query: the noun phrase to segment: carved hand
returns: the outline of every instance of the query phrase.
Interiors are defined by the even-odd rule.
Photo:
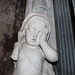
[[[46,34],[47,36],[46,27],[41,34],[40,37],[40,45],[41,45],[46,42]]]
[[[46,28],[42,33],[40,37],[40,45],[44,53],[46,59],[50,61],[50,62],[54,62],[58,60],[58,56],[57,51],[50,46],[48,44],[45,40],[46,40],[47,33]]]

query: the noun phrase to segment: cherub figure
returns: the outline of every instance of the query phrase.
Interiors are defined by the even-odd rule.
[[[43,14],[36,13],[33,13],[29,14],[23,22],[22,26],[18,34],[18,41],[19,42],[15,43],[13,52],[12,53],[11,57],[13,60],[17,60],[17,62],[15,64],[15,68],[13,74],[14,75],[43,75],[44,73],[43,71],[42,73],[43,67],[43,63],[45,59],[46,59],[51,62],[54,62],[58,60],[58,55],[56,51],[51,47],[49,46],[47,42],[49,37],[50,31],[50,27],[47,17]],[[47,75],[49,74],[44,74]]]

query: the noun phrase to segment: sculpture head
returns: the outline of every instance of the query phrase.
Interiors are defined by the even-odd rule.
[[[26,42],[28,45],[37,46],[39,45],[40,37],[44,30],[48,30],[47,29],[46,23],[44,18],[37,16],[32,17],[30,20],[29,20],[27,24],[27,28],[25,30],[25,35],[26,37],[25,38]]]
[[[42,33],[45,29],[47,33],[47,39],[46,40],[48,40],[49,37],[50,29],[49,29],[50,27],[49,27],[49,23],[47,17],[44,15],[43,14],[37,14],[35,13],[28,16],[23,22],[20,32],[22,32],[23,35],[21,37],[24,35],[25,37],[24,37],[26,43],[29,45],[31,45],[31,46],[38,46],[40,41],[40,37]],[[35,14],[35,15],[34,15]]]

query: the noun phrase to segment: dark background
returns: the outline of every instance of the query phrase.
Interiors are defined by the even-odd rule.
[[[0,0],[0,75],[11,75],[13,71],[13,67],[14,69],[13,64],[13,63],[11,59],[10,58],[11,53],[13,49],[14,42],[18,41],[17,40],[17,33],[20,28],[25,15],[25,10],[26,0]]]

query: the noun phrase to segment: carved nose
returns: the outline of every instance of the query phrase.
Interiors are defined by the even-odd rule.
[[[39,32],[35,32],[34,35],[35,39],[37,37],[38,33]]]
[[[35,39],[37,36],[37,34],[34,34]]]

